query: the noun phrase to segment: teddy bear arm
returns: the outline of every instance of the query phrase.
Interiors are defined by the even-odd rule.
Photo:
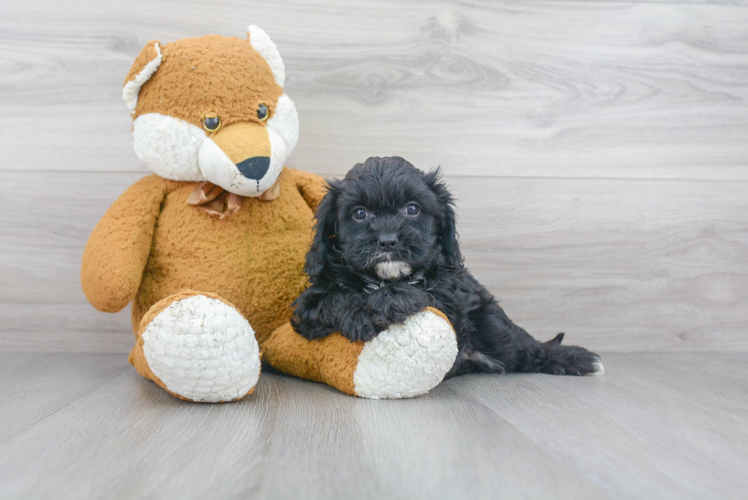
[[[327,191],[325,179],[320,176],[295,169],[287,170],[292,174],[297,188],[309,207],[315,211]]]
[[[166,194],[163,181],[154,174],[142,179],[134,184],[123,193],[107,211],[94,229],[84,250],[81,269],[81,281],[84,293],[92,305],[103,312],[117,312],[126,306],[134,297],[139,287],[143,270],[149,257],[155,224],[160,213],[161,204]]]

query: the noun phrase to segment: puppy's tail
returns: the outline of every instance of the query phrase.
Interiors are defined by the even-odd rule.
[[[565,332],[562,332],[558,334],[552,339],[541,344],[544,345],[549,346],[553,346],[561,344],[565,336]]]

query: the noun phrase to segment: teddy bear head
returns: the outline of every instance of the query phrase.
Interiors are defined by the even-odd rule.
[[[240,196],[258,197],[273,187],[298,140],[298,117],[294,103],[284,92],[285,68],[276,46],[264,31],[253,25],[248,28],[248,40],[213,35],[180,40],[163,45],[157,41],[148,42],[136,59],[125,80],[123,97],[133,117],[134,150],[139,159],[156,174],[167,179],[181,181],[208,181]]]

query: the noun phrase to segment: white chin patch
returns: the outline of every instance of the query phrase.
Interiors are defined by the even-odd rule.
[[[207,134],[201,129],[182,120],[169,116],[156,113],[149,113],[140,116],[133,121],[133,130],[134,150],[140,161],[154,173],[166,179],[180,181],[201,181],[205,180],[200,170],[198,160],[198,152]]]
[[[198,156],[199,168],[205,179],[219,186],[232,193],[248,197],[257,197],[261,195],[273,185],[282,171],[287,155],[287,150],[284,140],[273,130],[267,129],[271,150],[269,165],[266,171],[257,179],[246,177],[221,149],[209,137],[204,140],[199,150]]]
[[[411,268],[407,263],[400,261],[388,261],[384,262],[381,262],[376,265],[375,270],[376,274],[382,279],[387,280],[393,280],[411,274]]]

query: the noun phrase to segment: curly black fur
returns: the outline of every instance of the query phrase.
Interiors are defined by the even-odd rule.
[[[309,339],[320,338],[337,331],[352,341],[368,341],[392,324],[401,323],[409,316],[431,306],[444,311],[457,331],[459,354],[449,376],[478,371],[495,372],[535,372],[582,375],[596,371],[601,366],[599,356],[581,347],[561,345],[563,333],[545,343],[538,342],[508,318],[495,299],[463,266],[456,230],[453,198],[441,180],[439,170],[425,174],[400,157],[372,158],[355,166],[343,179],[330,181],[328,192],[318,207],[315,238],[307,255],[305,268],[312,285],[296,299],[292,324],[298,333]]]

